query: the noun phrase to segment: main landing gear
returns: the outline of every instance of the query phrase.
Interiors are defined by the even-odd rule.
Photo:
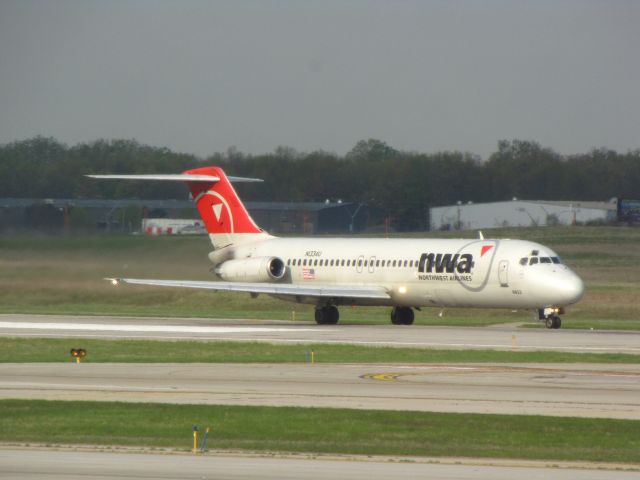
[[[557,329],[561,328],[561,324],[562,322],[559,314],[565,313],[563,308],[547,308],[543,309],[538,309],[538,318],[544,322],[547,329]]]
[[[316,307],[315,312],[315,320],[317,324],[322,325],[336,325],[339,320],[339,312],[336,306],[330,305],[320,307]]]
[[[315,313],[315,320],[318,325],[336,325],[339,320],[339,312],[337,307],[332,305],[316,306]],[[394,307],[391,312],[391,322],[395,325],[411,325],[414,321],[414,311],[409,307]]]
[[[413,310],[409,307],[394,307],[391,312],[391,322],[395,325],[409,325],[413,324],[414,320],[414,314]]]

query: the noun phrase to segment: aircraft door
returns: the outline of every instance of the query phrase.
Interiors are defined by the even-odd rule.
[[[498,271],[498,276],[501,288],[502,287],[508,287],[508,266],[509,262],[507,260],[503,260],[499,262]]]
[[[368,269],[369,273],[374,273],[374,266],[376,259],[376,257],[375,256],[371,256],[369,259]]]

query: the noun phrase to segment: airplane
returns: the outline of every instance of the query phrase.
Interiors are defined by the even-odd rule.
[[[260,179],[227,176],[221,167],[212,166],[187,170],[180,174],[118,175],[86,175],[91,178],[106,179],[180,181],[187,184],[214,248],[208,256],[218,281],[204,281],[122,278],[108,278],[114,285],[129,284],[204,289],[250,293],[252,297],[265,294],[288,301],[315,305],[315,322],[321,325],[336,325],[339,320],[339,305],[391,306],[391,323],[408,326],[414,322],[414,311],[426,307],[470,307],[533,310],[548,329],[558,329],[566,307],[579,301],[584,293],[584,283],[550,248],[530,241],[503,239],[484,239],[481,232],[478,239],[380,238],[281,238],[271,235],[256,225],[234,189],[231,182],[252,182]]]

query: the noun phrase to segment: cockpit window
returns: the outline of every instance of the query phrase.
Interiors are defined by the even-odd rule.
[[[533,255],[535,256],[523,257],[519,260],[519,264],[523,266],[529,265],[542,264],[542,263],[549,264],[553,263],[554,264],[563,264],[560,258],[556,256],[551,257],[537,256]]]

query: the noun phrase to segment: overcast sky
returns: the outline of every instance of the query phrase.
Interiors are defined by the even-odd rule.
[[[104,138],[134,138],[143,143],[204,156],[234,146],[247,153],[266,153],[283,144],[304,151],[323,149],[344,155],[359,139],[378,138],[398,149],[415,151],[462,150],[486,156],[495,150],[498,139],[532,139],[563,153],[580,153],[601,145],[621,151],[640,147],[640,1],[489,0],[485,1],[190,1],[0,0],[0,144],[43,134],[70,144]]]

